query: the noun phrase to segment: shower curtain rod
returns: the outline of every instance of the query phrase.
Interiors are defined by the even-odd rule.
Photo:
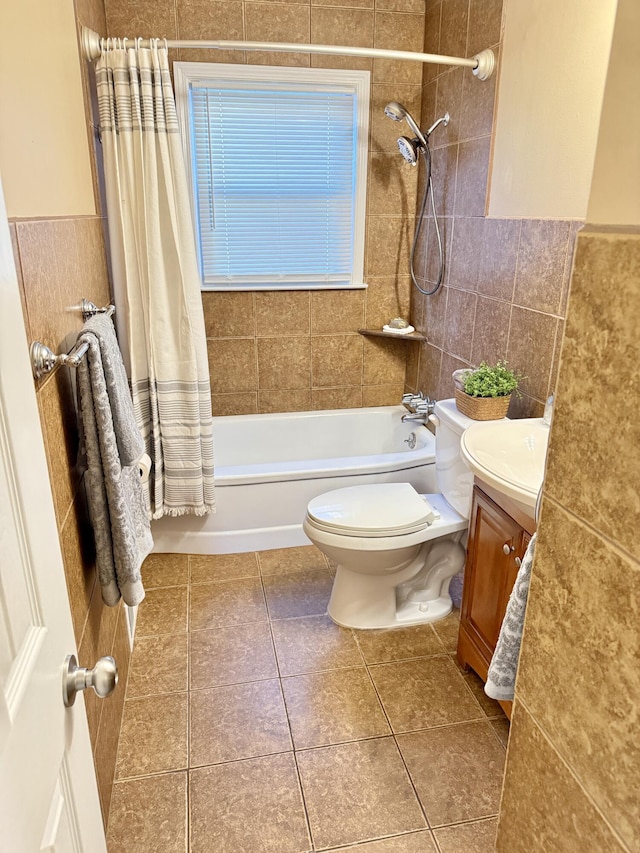
[[[302,52],[320,54],[347,55],[376,58],[402,60],[444,65],[469,67],[477,78],[484,81],[490,78],[495,68],[495,57],[492,50],[485,49],[471,58],[372,48],[328,45],[241,41],[205,40],[139,39],[135,38],[123,39],[103,38],[96,32],[83,26],[81,33],[82,46],[85,57],[92,61],[98,58],[104,50],[109,48],[117,41],[128,42],[147,48],[154,42],[158,41],[170,48],[182,48],[261,51],[280,52]]]

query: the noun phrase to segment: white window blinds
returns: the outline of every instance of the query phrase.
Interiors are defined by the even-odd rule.
[[[362,286],[362,255],[366,169],[362,167],[362,104],[358,86],[296,82],[295,77],[302,69],[286,69],[294,73],[292,82],[261,82],[257,80],[193,80],[188,89],[191,168],[203,282],[206,287],[239,289]]]

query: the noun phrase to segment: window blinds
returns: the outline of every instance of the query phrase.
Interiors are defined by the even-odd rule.
[[[201,263],[204,284],[258,288],[278,286],[336,287],[353,285],[357,136],[357,100],[354,90],[335,86],[330,91],[298,84],[245,84],[236,82],[193,85],[190,91],[191,141],[196,214],[199,222]]]

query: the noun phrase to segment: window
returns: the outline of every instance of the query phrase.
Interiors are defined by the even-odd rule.
[[[191,187],[203,288],[218,290],[354,288],[363,286],[363,270],[368,128],[369,72],[195,63],[174,64],[178,109]]]

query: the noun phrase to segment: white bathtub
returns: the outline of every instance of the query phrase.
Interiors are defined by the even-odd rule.
[[[401,418],[406,411],[402,406],[214,418],[215,475],[217,513],[203,517],[187,516],[161,519],[152,525],[156,551],[207,554],[233,553],[310,544],[301,527],[308,500],[326,491],[347,486],[379,482],[409,482],[420,492],[435,492],[435,441],[431,432],[417,422],[402,423]],[[416,444],[412,450],[407,443],[413,432]]]

